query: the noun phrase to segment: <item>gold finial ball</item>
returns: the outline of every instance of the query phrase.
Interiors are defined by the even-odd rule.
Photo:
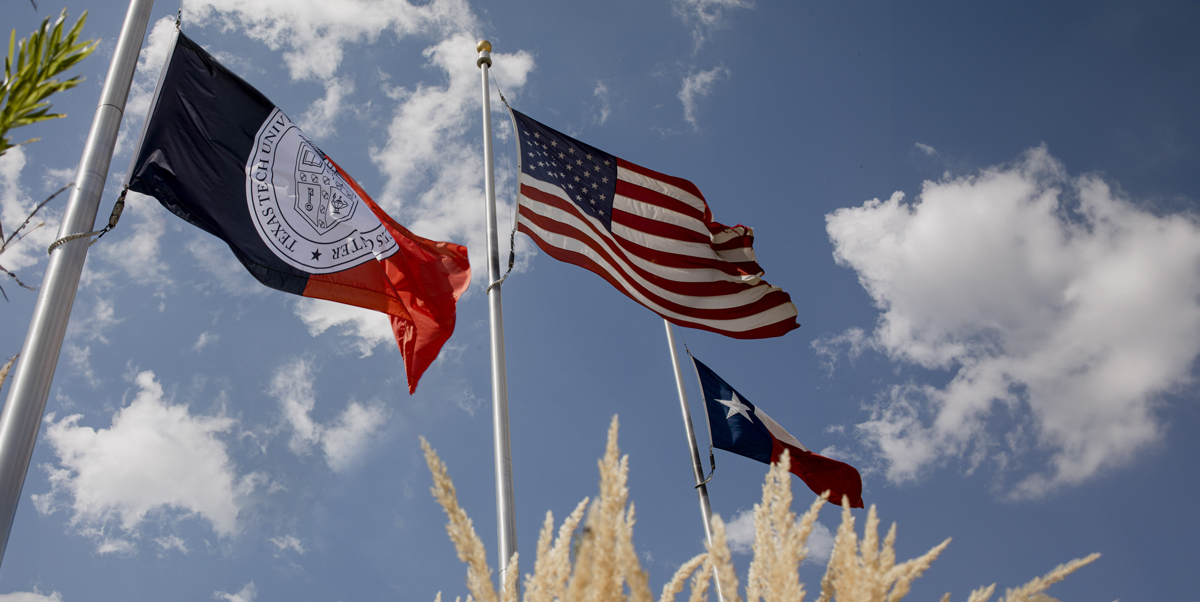
[[[483,40],[477,43],[477,51],[482,52],[492,52],[492,46],[490,42],[486,40]]]

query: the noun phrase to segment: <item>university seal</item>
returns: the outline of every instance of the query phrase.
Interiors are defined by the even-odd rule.
[[[375,259],[381,260],[395,253],[399,248],[386,229],[326,157],[277,107],[256,133],[253,149],[246,164],[246,191],[248,207],[257,231],[270,250],[291,266],[313,274],[324,274],[342,271]]]

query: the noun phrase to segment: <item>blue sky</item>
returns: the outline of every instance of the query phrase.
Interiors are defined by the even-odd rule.
[[[282,108],[392,215],[422,236],[468,244],[476,278],[460,305],[457,332],[410,398],[395,343],[381,316],[271,291],[254,282],[222,245],[144,197],[132,198],[119,227],[91,249],[0,577],[0,600],[424,600],[467,593],[416,439],[423,434],[442,455],[495,564],[495,520],[483,246],[482,155],[475,39],[493,41],[496,81],[514,108],[608,152],[698,184],[719,222],[752,226],[765,279],[791,293],[803,327],[779,339],[742,342],[692,330],[677,333],[693,352],[807,445],[862,470],[865,500],[899,526],[898,554],[908,559],[953,536],[949,549],[914,586],[911,599],[964,598],[978,586],[1015,587],[1065,561],[1099,551],[1103,557],[1048,592],[1060,599],[1195,599],[1198,475],[1196,359],[1200,352],[1200,112],[1200,5],[1194,2],[790,3],[708,0],[597,3],[344,2],[187,0],[183,29]],[[656,591],[680,563],[702,550],[702,533],[662,321],[586,271],[553,261],[518,234],[516,272],[503,285],[518,538],[527,571],[545,511],[560,519],[597,487],[596,466],[610,416],[619,413],[638,520],[634,538]],[[67,118],[16,131],[43,139],[0,158],[0,214],[6,227],[73,175],[125,9],[121,1],[67,4],[71,16],[90,10],[85,36],[103,40],[80,69],[88,81],[53,100]],[[177,4],[157,5],[100,213],[115,200],[156,79]],[[712,508],[734,524],[757,501],[766,466],[718,451]],[[2,259],[27,282],[38,284],[65,200],[55,202],[42,227]],[[36,295],[5,283],[0,355],[18,353]],[[502,231],[511,223],[515,156],[506,118],[496,112],[495,150]],[[2,27],[24,35],[62,6],[12,1]],[[824,566],[805,564],[801,579],[816,590]],[[828,507],[820,523],[835,530],[839,513]]]

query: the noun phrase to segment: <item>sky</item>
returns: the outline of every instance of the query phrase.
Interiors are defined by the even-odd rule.
[[[1199,495],[1200,217],[1200,4],[1193,2],[752,2],[748,0],[629,0],[610,3],[318,0],[184,0],[182,29],[279,106],[395,218],[421,236],[468,245],[475,280],[459,304],[457,331],[409,397],[399,354],[383,314],[292,296],[258,285],[219,241],[168,213],[153,199],[131,194],[119,227],[91,247],[0,575],[0,601],[213,600],[425,600],[468,593],[417,443],[423,435],[442,456],[495,566],[496,532],[486,287],[481,101],[475,42],[484,37],[494,45],[494,82],[515,109],[609,153],[697,184],[721,223],[752,226],[764,279],[792,294],[802,327],[776,339],[744,341],[677,329],[678,341],[813,450],[855,465],[863,475],[865,501],[898,526],[897,557],[913,558],[950,536],[953,543],[914,586],[909,599],[964,598],[977,586],[1015,587],[1069,560],[1099,551],[1101,558],[1047,592],[1062,600],[1196,600]],[[545,512],[560,520],[585,496],[595,496],[606,428],[617,414],[638,519],[633,538],[655,591],[704,543],[663,321],[587,271],[550,259],[519,233],[516,268],[503,287],[517,537],[527,573]],[[90,10],[84,36],[101,42],[78,68],[86,82],[51,99],[66,118],[14,131],[16,138],[41,137],[0,157],[0,220],[9,229],[37,202],[72,179],[126,7],[121,1],[67,3],[71,17]],[[116,199],[153,91],[179,4],[159,3],[154,9],[100,210],[102,220]],[[718,450],[711,505],[728,523],[743,576],[765,465]],[[60,196],[28,237],[0,258],[28,284],[39,284],[66,200]],[[512,228],[516,158],[509,123],[496,96],[492,100],[500,231]],[[0,356],[19,353],[37,294],[3,282]],[[800,578],[817,591],[840,511],[823,510]],[[2,29],[27,34],[61,5],[7,0]],[[693,376],[685,374],[693,413],[703,415]],[[796,480],[797,508],[812,498]]]

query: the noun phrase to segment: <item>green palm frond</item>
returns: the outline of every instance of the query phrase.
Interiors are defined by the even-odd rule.
[[[65,8],[52,26],[49,16],[28,38],[17,41],[15,28],[11,33],[4,68],[4,80],[0,92],[0,156],[14,145],[8,135],[10,129],[65,116],[61,114],[48,112],[51,106],[47,99],[55,93],[72,88],[85,79],[77,75],[61,82],[56,76],[70,69],[93,52],[98,44],[95,40],[77,40],[88,15],[86,10],[70,29],[64,31],[67,15]],[[33,142],[36,138],[21,143]]]

